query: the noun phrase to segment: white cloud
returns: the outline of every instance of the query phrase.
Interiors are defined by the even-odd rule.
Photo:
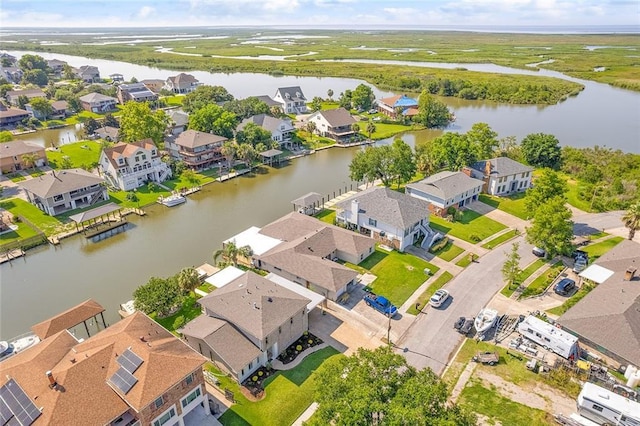
[[[146,18],[148,17],[156,11],[157,10],[153,7],[149,6],[143,6],[139,11],[137,16],[141,18]]]

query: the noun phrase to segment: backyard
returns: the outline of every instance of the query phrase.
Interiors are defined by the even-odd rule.
[[[316,218],[326,223],[333,225],[336,217],[336,211],[331,209],[324,209],[314,216],[316,217]]]
[[[471,243],[477,243],[489,237],[506,228],[506,226],[484,216],[472,210],[463,210],[460,219],[450,222],[442,218],[432,216],[430,220],[430,227],[442,233],[456,237]]]
[[[102,144],[100,142],[90,141],[81,141],[70,144],[66,144],[52,150],[47,150],[46,153],[47,158],[51,167],[55,169],[61,169],[65,167],[62,166],[64,157],[69,157],[71,168],[91,168],[93,165],[98,163],[102,148]]]
[[[19,198],[11,198],[0,202],[0,208],[7,210],[15,217],[20,216],[27,219],[34,226],[47,235],[53,235],[63,224],[58,218],[50,216],[46,214],[35,206],[24,200]],[[34,231],[30,231],[31,227],[24,222],[20,222],[18,232],[21,238],[29,238],[37,233]],[[8,234],[3,234],[0,238],[2,238],[2,243],[6,242],[4,237]]]
[[[239,385],[226,377],[220,378],[221,386],[234,392],[235,403],[218,419],[224,426],[234,426],[255,425],[276,426],[293,423],[313,401],[315,390],[315,377],[316,371],[322,368],[324,363],[335,357],[340,356],[338,351],[331,347],[327,347],[307,356],[298,366],[291,370],[278,372],[264,381],[265,396],[262,400],[254,402],[248,400],[240,391]]]
[[[582,250],[588,253],[589,258],[589,262],[591,263],[604,254],[610,250],[625,239],[621,237],[613,237],[597,243],[587,245],[587,246],[582,248]]]
[[[152,314],[151,318],[161,325],[170,332],[177,335],[176,330],[180,328],[190,321],[196,318],[202,313],[202,308],[195,302],[201,297],[193,292],[191,292],[183,301],[181,308],[178,311],[171,315],[163,318],[157,318],[157,314]]]

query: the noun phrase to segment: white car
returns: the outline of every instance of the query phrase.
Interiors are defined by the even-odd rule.
[[[448,291],[443,289],[438,289],[434,294],[431,298],[430,297],[429,304],[433,307],[440,307],[449,297],[450,296]]]

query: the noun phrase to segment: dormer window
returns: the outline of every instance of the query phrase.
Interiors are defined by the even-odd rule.
[[[124,159],[122,158],[118,158],[118,163],[119,165],[123,165],[124,163]]]

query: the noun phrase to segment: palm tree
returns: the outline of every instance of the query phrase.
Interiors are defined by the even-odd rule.
[[[371,141],[371,135],[376,131],[376,127],[374,123],[371,121],[369,121],[366,127],[366,132],[367,130],[369,140]]]
[[[252,163],[256,158],[258,154],[256,150],[252,145],[247,143],[248,144],[241,144],[238,146],[237,153],[238,157],[242,159],[249,168],[250,174],[252,170]]]
[[[230,141],[224,143],[221,149],[221,153],[226,159],[228,164],[228,168],[231,169],[233,161],[237,154],[238,147],[237,143]]]
[[[192,291],[200,284],[200,279],[197,271],[192,267],[188,267],[181,270],[177,277],[178,284],[184,293],[187,294]]]
[[[628,209],[622,217],[625,227],[629,229],[628,239],[631,240],[633,239],[637,230],[640,230],[640,201],[634,204],[630,205]]]
[[[248,246],[238,247],[235,242],[235,240],[233,240],[224,244],[222,249],[216,251],[213,255],[213,259],[216,264],[218,264],[218,259],[221,257],[226,260],[231,262],[236,267],[238,263],[238,257],[240,256],[248,258],[252,255],[252,249]]]
[[[328,89],[327,94],[330,101],[332,101],[332,97],[334,93],[332,89]]]
[[[308,121],[305,126],[305,130],[309,133],[312,141],[313,141],[313,136],[316,129],[316,125],[315,122],[311,121]]]
[[[29,153],[22,155],[21,159],[24,166],[27,169],[35,167],[36,161],[38,160],[38,156],[34,153]]]

